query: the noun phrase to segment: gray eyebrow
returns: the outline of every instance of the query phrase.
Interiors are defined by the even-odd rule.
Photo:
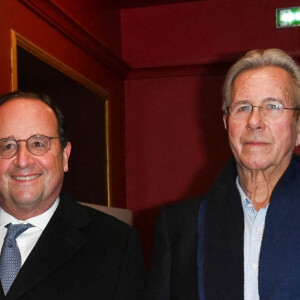
[[[275,101],[280,103],[283,104],[283,101],[281,99],[270,97],[263,99],[262,102]]]
[[[239,100],[233,103],[231,103],[231,105],[240,104],[250,104],[251,105],[249,100]]]
[[[0,139],[1,140],[16,140],[14,136],[12,135],[13,136],[9,136],[1,138]]]
[[[282,100],[280,99],[271,97],[268,97],[261,100],[263,101],[260,103],[264,103],[274,101],[278,102],[283,105],[284,105]],[[249,100],[239,100],[235,102],[230,105],[234,104],[233,105],[239,104],[237,105],[244,104],[248,104],[252,106],[251,101]]]

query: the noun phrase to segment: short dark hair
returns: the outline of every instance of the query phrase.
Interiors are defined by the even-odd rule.
[[[61,110],[57,107],[48,95],[44,94],[39,94],[30,92],[26,92],[18,90],[18,91],[13,92],[5,94],[1,96],[0,97],[0,106],[7,102],[11,100],[23,98],[24,99],[32,99],[39,100],[46,104],[54,113],[56,117],[57,121],[58,128],[57,128],[60,139],[60,142],[63,150],[65,148],[69,140],[69,135],[67,125],[66,125],[64,117]],[[0,125],[1,127],[1,123],[0,121]]]

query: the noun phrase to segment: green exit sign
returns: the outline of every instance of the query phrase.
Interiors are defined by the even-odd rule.
[[[279,28],[289,27],[300,26],[300,7],[293,7],[289,8],[284,8],[276,9],[276,27]]]

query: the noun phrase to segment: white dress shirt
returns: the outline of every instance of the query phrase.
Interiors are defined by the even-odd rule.
[[[22,265],[23,265],[42,233],[46,226],[53,215],[59,203],[59,196],[52,206],[48,210],[41,214],[37,216],[23,221],[18,220],[11,215],[6,212],[0,207],[0,246],[2,250],[2,248],[7,231],[6,225],[10,223],[14,224],[18,224],[29,223],[35,226],[28,229],[19,236],[18,236],[16,240],[21,254]]]
[[[244,215],[244,222],[245,226],[244,233],[244,297],[245,300],[259,300],[258,278],[259,266],[259,259],[260,251],[265,223],[265,220],[269,204],[264,208],[262,208],[258,211],[255,210],[253,205],[250,199],[246,195],[242,189],[239,183],[238,176],[236,182],[237,187],[239,191],[241,198]]]

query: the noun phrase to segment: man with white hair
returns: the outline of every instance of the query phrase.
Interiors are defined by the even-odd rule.
[[[290,56],[278,49],[250,51],[232,66],[228,73],[224,83],[223,118],[233,156],[216,181],[211,189],[206,195],[171,205],[163,209],[157,222],[148,296],[152,300],[235,300],[265,300],[300,299],[300,169],[299,158],[293,154],[294,149],[300,142],[300,69]]]

